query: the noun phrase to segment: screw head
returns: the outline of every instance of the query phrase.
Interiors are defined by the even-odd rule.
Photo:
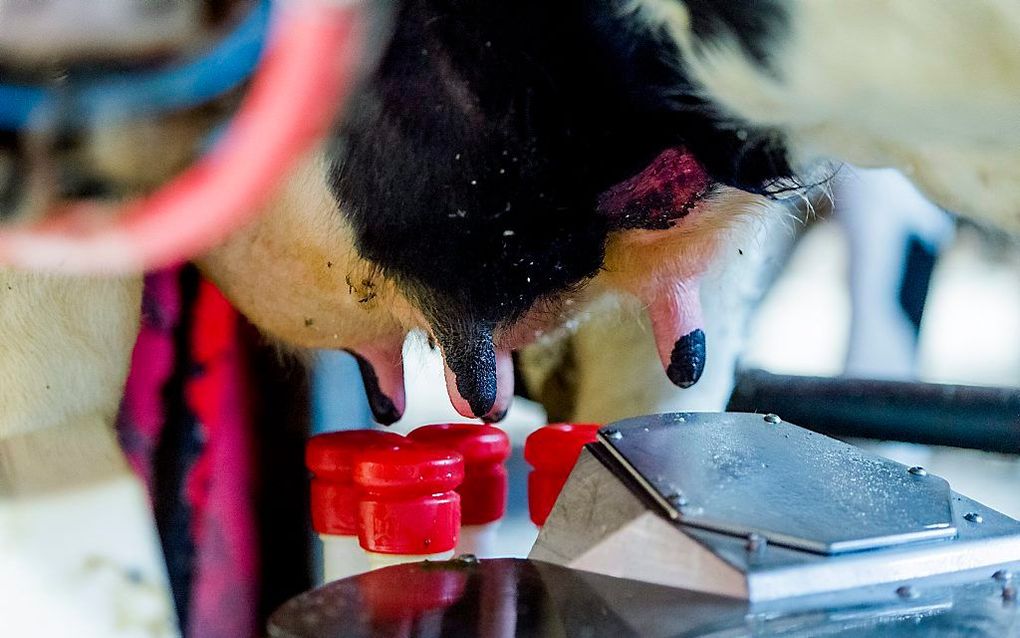
[[[675,507],[680,508],[686,506],[689,502],[685,494],[679,491],[674,491],[666,496],[666,500]]]
[[[993,579],[999,582],[1007,582],[1012,579],[1012,574],[1009,570],[1005,569],[1000,569],[993,574]]]
[[[777,415],[773,413],[769,413],[764,416],[764,422],[771,424],[778,424],[782,422],[782,419]]]
[[[619,430],[615,429],[606,429],[603,433],[606,438],[612,440],[618,440],[622,439],[623,435]]]
[[[766,548],[768,541],[764,536],[756,533],[752,533],[747,536],[745,546],[748,552],[761,552]]]
[[[476,555],[468,553],[456,556],[453,560],[459,563],[469,565],[477,564],[480,562]]]
[[[983,516],[976,512],[967,512],[963,518],[969,522],[979,524],[983,522]]]
[[[919,595],[915,588],[909,585],[903,585],[896,589],[896,593],[900,598],[907,599],[916,599]]]
[[[918,476],[927,476],[928,472],[924,468],[920,466],[914,466],[909,468],[908,467],[908,472],[913,475]]]

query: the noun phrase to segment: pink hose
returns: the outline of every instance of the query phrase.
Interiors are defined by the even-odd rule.
[[[243,104],[216,149],[150,197],[128,203],[123,211],[114,211],[97,204],[81,203],[30,228],[0,232],[0,265],[72,274],[110,274],[134,272],[170,265],[210,249],[253,216],[294,162],[327,130],[354,77],[364,32],[360,3],[310,1],[281,3],[270,46]]]

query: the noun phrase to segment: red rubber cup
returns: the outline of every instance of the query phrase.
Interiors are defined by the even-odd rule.
[[[409,439],[437,447],[451,449],[462,455],[467,468],[479,465],[491,465],[503,463],[510,456],[510,440],[504,431],[495,426],[466,423],[447,423],[422,426],[407,434]]]
[[[317,478],[351,484],[353,480],[353,473],[356,457],[370,447],[402,445],[406,443],[406,438],[394,433],[377,430],[349,430],[326,433],[311,437],[306,446],[305,460],[306,466]]]
[[[378,553],[416,555],[441,553],[453,549],[457,543],[461,521],[460,497],[454,490],[464,479],[463,456],[453,451],[422,445],[408,445],[390,448],[373,448],[360,455],[354,467],[354,482],[361,492],[358,510],[357,530],[360,544],[366,550]]]
[[[596,440],[596,435],[602,424],[551,424],[535,431],[526,439],[524,453],[526,461],[537,470],[568,474],[575,464],[583,446]]]
[[[363,495],[359,503],[357,533],[360,545],[366,550],[382,554],[421,555],[441,553],[454,549],[457,543],[461,524],[460,509],[460,496],[453,491],[406,500],[383,500]]]
[[[317,533],[342,536],[357,536],[358,489],[352,484],[342,484],[313,478],[311,482],[311,491],[310,495],[312,527]]]
[[[539,527],[543,526],[552,510],[559,495],[569,475],[552,474],[539,471],[532,471],[528,476],[528,500],[529,514],[533,523]]]
[[[353,472],[356,458],[365,451],[377,447],[393,447],[410,444],[405,438],[397,434],[375,430],[354,430],[328,433],[312,437],[306,447],[306,465],[313,474],[310,491],[311,518],[313,529],[320,534],[351,536],[357,535],[358,489],[353,482]]]
[[[528,485],[529,514],[533,523],[539,526],[544,525],[584,446],[594,441],[601,424],[552,424],[535,431],[526,439],[524,455],[527,461],[535,470],[529,474]]]
[[[423,443],[456,451],[465,458],[465,475],[463,481],[456,491],[461,495],[461,516],[463,525],[483,525],[502,519],[506,509],[508,480],[504,464],[510,453],[511,448],[509,438],[501,429],[488,425],[466,424],[435,424],[421,427],[408,434],[408,438]]]
[[[461,497],[462,521],[464,525],[483,525],[500,520],[505,514],[507,500],[508,482],[506,468],[500,464],[483,471],[474,470],[469,467],[465,474],[464,482],[457,490]]]

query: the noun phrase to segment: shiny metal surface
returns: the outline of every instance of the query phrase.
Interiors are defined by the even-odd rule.
[[[729,599],[585,573],[545,563],[516,559],[497,559],[469,563],[456,561],[395,566],[325,585],[289,601],[270,617],[269,634],[272,638],[338,638],[372,636],[438,636],[507,638],[513,636],[570,636],[613,637],[647,635],[701,635],[701,628],[740,624],[747,610],[744,604]]]
[[[662,477],[640,475],[603,441],[586,447],[528,557],[582,570],[749,600],[754,604],[783,608],[811,599],[818,606],[844,605],[865,591],[880,597],[891,597],[898,588],[936,581],[940,587],[963,581],[981,580],[1020,571],[1020,522],[959,494],[950,493],[950,520],[958,535],[952,538],[894,544],[861,551],[823,554],[776,543],[756,531],[743,536],[687,524],[683,516],[671,520],[667,515],[669,505],[682,511],[698,505],[697,498],[675,484],[667,495],[650,484]],[[645,456],[675,457],[680,441],[672,443],[659,435],[651,444],[645,438],[663,418],[649,417],[635,422],[629,430],[613,427],[622,435],[613,442],[628,442]],[[749,519],[772,504],[767,491],[746,509]],[[934,477],[923,471],[904,469],[910,480],[925,481]],[[700,415],[706,427],[712,419],[731,419],[733,415]],[[710,456],[702,474],[713,477],[712,460]],[[799,507],[809,513],[812,505],[808,502]]]
[[[687,526],[745,538],[753,534],[764,538],[769,546],[779,546],[830,555],[954,537],[958,534],[947,481],[927,473],[913,473],[905,466],[782,421],[754,414],[722,413],[678,413],[635,418],[612,424],[613,437],[600,436],[600,441],[670,517]]]
[[[990,577],[978,582],[941,587],[916,587],[916,596],[900,597],[894,593],[841,606],[804,606],[783,611],[760,611],[740,601],[581,572],[535,561],[504,559],[472,563],[453,562],[396,566],[330,584],[292,599],[271,616],[268,635],[274,638],[453,637],[508,638],[512,636],[616,638],[643,637],[737,638],[758,636],[876,638],[935,636],[950,638],[1010,638],[1020,635],[1020,612],[1016,603],[1002,599],[1002,584]]]
[[[774,605],[783,599],[809,597],[818,604],[835,605],[857,598],[866,590],[884,596],[902,586],[928,581],[944,585],[957,582],[991,580],[998,571],[1016,572],[1020,565],[1020,523],[962,496],[953,494],[954,516],[961,528],[957,539],[891,547],[887,549],[826,556],[771,544],[759,552],[749,552],[744,540],[720,533],[688,528],[683,531],[745,575],[749,600]],[[985,523],[978,525],[968,524],[963,520],[964,513],[977,509],[984,513]]]

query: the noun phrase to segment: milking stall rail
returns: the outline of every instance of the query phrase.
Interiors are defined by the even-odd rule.
[[[977,449],[992,452],[1020,455],[1020,387],[989,387],[834,377],[818,377],[774,374],[758,369],[748,369],[738,374],[736,385],[726,411],[775,413],[816,432],[839,438],[862,438]]]

